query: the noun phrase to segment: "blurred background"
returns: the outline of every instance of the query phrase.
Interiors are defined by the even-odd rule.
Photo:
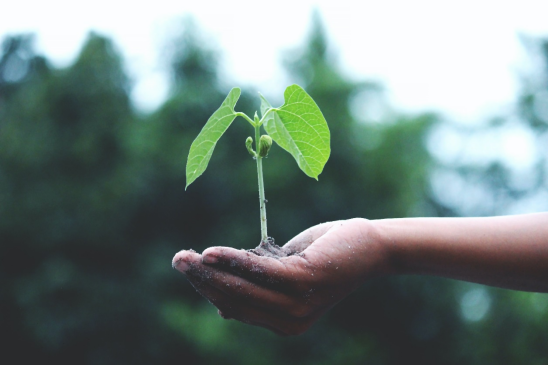
[[[259,244],[260,232],[255,165],[243,145],[252,128],[239,118],[221,139],[205,174],[185,192],[185,165],[190,144],[233,86],[241,86],[243,93],[236,109],[250,115],[259,109],[258,90],[276,106],[283,104],[283,89],[294,82],[303,86],[321,107],[332,132],[332,154],[318,182],[305,176],[286,152],[274,145],[264,167],[270,233],[280,245],[306,228],[324,221],[361,217],[372,219],[419,216],[480,216],[548,211],[548,27],[545,2],[411,2],[281,1],[269,6],[256,2],[156,2],[152,4],[121,2],[2,2],[0,13],[0,353],[3,363],[269,363],[282,364],[413,363],[548,363],[548,294],[509,291],[440,278],[409,276],[372,280],[342,302],[309,331],[300,337],[280,338],[267,331],[220,318],[215,308],[202,298],[171,265],[172,256],[181,249],[202,250],[215,244],[249,249]]]

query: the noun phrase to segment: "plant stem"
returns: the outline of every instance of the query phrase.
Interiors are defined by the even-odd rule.
[[[261,242],[267,243],[268,239],[267,230],[266,207],[266,202],[264,190],[264,186],[262,164],[262,157],[257,153],[256,159],[257,163],[258,179],[259,192],[260,206],[261,234]],[[255,128],[255,147],[257,152],[259,151],[260,129],[260,125],[256,123]]]
[[[234,115],[237,116],[243,117],[245,119],[253,126],[255,126],[255,122],[244,113],[242,112],[234,112]]]

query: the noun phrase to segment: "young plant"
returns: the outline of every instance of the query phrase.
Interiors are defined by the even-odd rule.
[[[255,150],[253,150],[253,137],[248,137],[245,142],[248,151],[255,160],[257,165],[260,206],[261,238],[260,246],[270,244],[267,232],[266,203],[264,188],[262,164],[269,151],[273,141],[292,155],[300,168],[305,174],[317,180],[330,155],[330,133],[325,118],[312,98],[299,85],[290,85],[284,92],[284,103],[281,107],[273,108],[267,100],[261,95],[261,119],[259,119],[256,111],[253,119],[241,112],[236,112],[234,108],[240,96],[241,91],[238,87],[231,90],[219,109],[215,111],[192,144],[189,153],[186,170],[187,183],[185,189],[205,171],[217,142],[237,116],[242,117],[249,122],[254,129],[255,135]],[[261,125],[268,133],[261,136]]]

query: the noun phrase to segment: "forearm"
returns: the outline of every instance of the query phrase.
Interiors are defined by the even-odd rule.
[[[379,220],[375,221],[382,243],[388,247],[394,272],[401,274],[418,274],[433,275],[485,284],[500,287],[527,291],[548,292],[548,213],[480,218],[416,218]]]

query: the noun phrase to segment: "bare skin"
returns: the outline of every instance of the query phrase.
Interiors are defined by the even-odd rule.
[[[439,276],[523,291],[548,292],[548,213],[484,218],[417,218],[378,220],[354,219],[320,224],[302,232],[284,246],[302,254],[279,258],[264,257],[227,247],[214,247],[206,249],[201,255],[191,251],[181,251],[173,258],[173,267],[184,273],[197,290],[217,307],[221,316],[267,328],[281,335],[295,335],[303,333],[328,310],[367,280],[379,276],[405,274],[419,274]]]

